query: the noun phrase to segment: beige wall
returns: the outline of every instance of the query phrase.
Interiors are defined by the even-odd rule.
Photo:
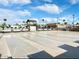
[[[36,26],[30,26],[30,31],[36,31]]]
[[[56,25],[59,27],[57,28],[66,28],[66,25],[60,24]]]

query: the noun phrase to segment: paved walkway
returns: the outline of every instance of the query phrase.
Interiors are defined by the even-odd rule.
[[[62,58],[60,57],[67,58],[73,58],[71,57],[75,58],[79,58],[79,50],[78,52],[79,48],[79,32],[75,32],[61,31],[41,31],[37,32],[26,32],[14,33],[10,33],[0,34],[0,53],[2,54],[2,58],[6,58],[12,56],[14,58],[28,58],[28,59],[37,57],[38,58]]]

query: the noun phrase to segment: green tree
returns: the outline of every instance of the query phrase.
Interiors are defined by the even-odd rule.
[[[77,21],[76,25],[78,25],[79,23]]]
[[[7,26],[6,23],[3,23],[1,27],[2,27],[3,31],[6,26]]]
[[[64,22],[67,20],[63,19],[63,23]]]
[[[5,27],[10,28],[11,28],[11,25],[9,24]]]

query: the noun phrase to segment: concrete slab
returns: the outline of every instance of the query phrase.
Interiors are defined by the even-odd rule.
[[[0,45],[1,49],[0,47],[0,52],[2,55],[2,57],[7,58],[8,56],[12,56],[12,57],[16,58],[20,57],[18,58],[28,58],[28,55],[35,54],[41,51],[47,52],[49,54],[53,57],[58,57],[56,56],[60,57],[58,56],[65,54],[67,51],[67,53],[71,50],[72,50],[72,48],[68,51],[66,48],[66,46],[64,49],[59,46],[62,46],[67,45],[73,47],[74,49],[75,47],[77,51],[78,50],[79,44],[79,43],[76,43],[76,41],[79,41],[79,33],[77,32],[62,31],[38,31],[36,32],[22,32],[18,33],[20,32],[16,33],[5,33],[2,37],[2,34],[0,34]],[[72,56],[71,54],[70,58]],[[70,52],[72,53],[73,51]],[[64,57],[66,56],[61,56]]]

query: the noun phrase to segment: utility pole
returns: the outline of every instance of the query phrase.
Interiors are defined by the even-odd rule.
[[[74,24],[75,14],[73,14],[73,24],[72,22],[73,26],[74,28]]]
[[[57,16],[57,25],[58,23],[59,18]]]
[[[58,24],[59,26],[58,22],[59,18],[57,16],[57,31],[58,29]]]

